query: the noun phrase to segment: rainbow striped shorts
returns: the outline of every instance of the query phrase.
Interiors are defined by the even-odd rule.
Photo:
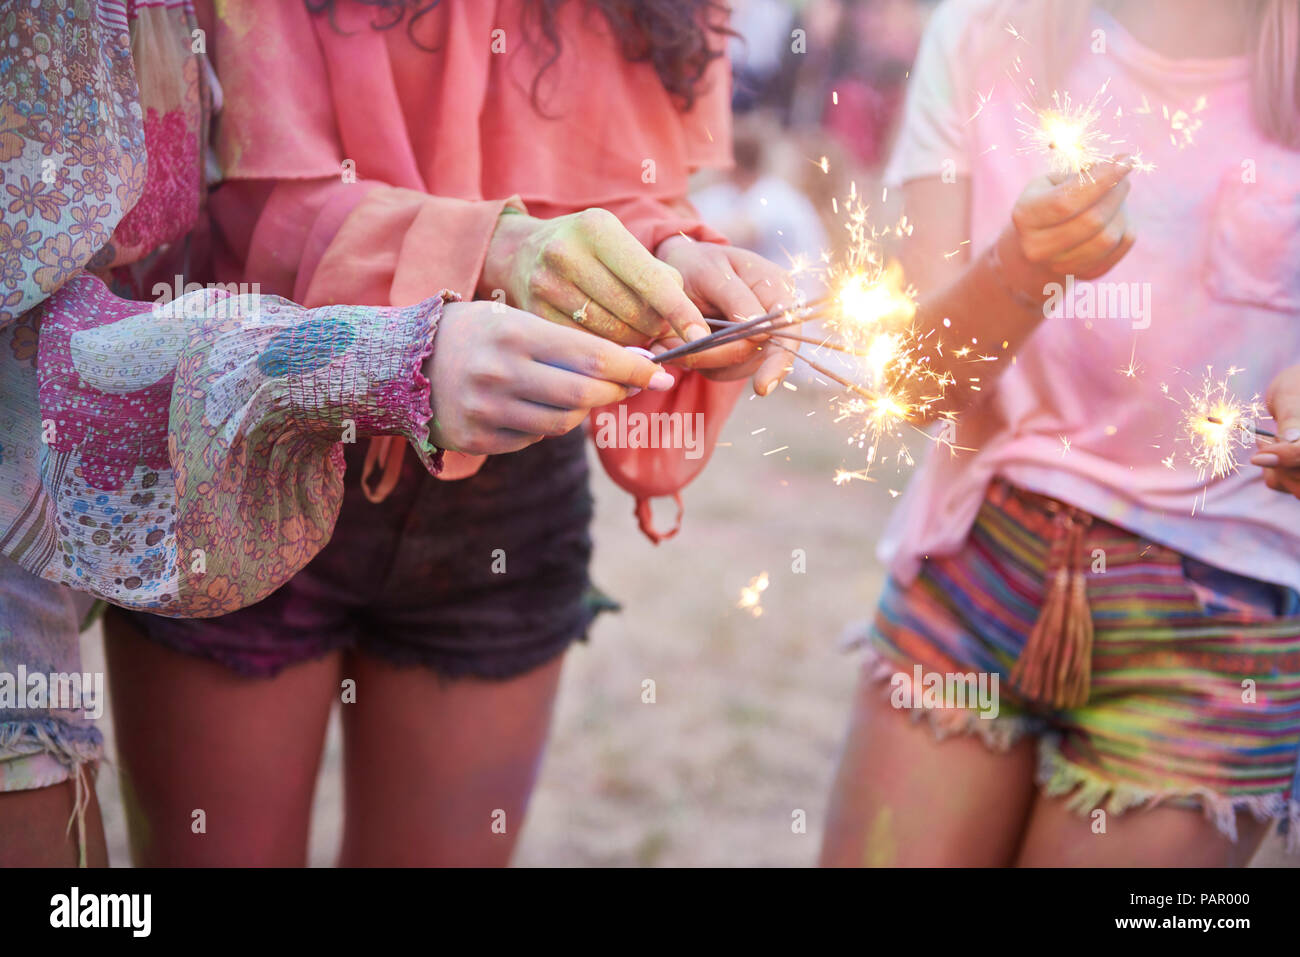
[[[962,549],[952,556],[928,558],[910,586],[890,579],[865,638],[870,676],[882,680],[917,674],[980,677],[998,690],[997,717],[982,716],[973,698],[924,710],[938,733],[977,732],[991,747],[1004,748],[1026,733],[1039,737],[1040,784],[1048,795],[1068,795],[1072,807],[1083,813],[1102,806],[1110,813],[1161,803],[1200,807],[1225,835],[1235,839],[1238,811],[1278,821],[1291,851],[1300,850],[1300,595],[1291,589],[1238,576],[1210,566],[1055,501],[995,480]],[[1062,512],[1081,518],[1077,543],[1090,623],[1090,673],[1080,702],[1064,707],[1047,704],[1011,679],[1058,573]]]

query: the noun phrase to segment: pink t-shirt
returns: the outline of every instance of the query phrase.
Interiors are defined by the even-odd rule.
[[[978,451],[953,453],[935,446],[914,477],[885,535],[880,552],[903,582],[912,579],[925,555],[952,553],[961,547],[993,476],[1059,499],[1216,567],[1300,590],[1300,501],[1266,488],[1260,470],[1247,464],[1218,481],[1199,478],[1180,428],[1188,391],[1198,392],[1209,365],[1220,379],[1233,365],[1243,370],[1229,381],[1233,394],[1249,402],[1286,366],[1300,362],[1300,154],[1266,139],[1251,116],[1249,60],[1242,58],[1173,60],[1144,47],[1107,13],[1094,9],[1093,31],[1066,72],[1065,88],[1076,102],[1087,102],[1109,80],[1109,100],[1100,123],[1157,169],[1133,174],[1127,210],[1138,241],[1125,260],[1094,285],[1097,305],[1088,319],[1081,282],[1073,291],[1074,312],[1045,319],[982,405],[958,418],[956,443]],[[900,138],[885,178],[892,185],[954,171],[971,179],[971,237],[975,254],[995,240],[1027,180],[1046,171],[1046,159],[1023,151],[1015,106],[1027,94],[1004,73],[1020,41],[1013,41],[1005,62],[973,65],[961,40],[973,23],[985,24],[991,0],[948,0],[935,13],[920,50]],[[1194,132],[1189,146],[1162,116],[1183,109]],[[980,110],[977,94],[992,95]]]

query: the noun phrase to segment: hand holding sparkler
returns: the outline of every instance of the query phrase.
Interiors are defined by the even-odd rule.
[[[682,288],[682,279],[673,268],[654,257],[614,214],[596,207],[553,219],[539,219],[509,209],[499,219],[490,242],[477,290],[479,299],[495,298],[503,290],[507,304],[540,316],[562,326],[576,327],[622,345],[641,345],[670,331],[688,341],[708,332],[700,312]]]
[[[1134,168],[1127,156],[1089,166],[1088,175],[1074,174],[1067,178],[1044,176],[1031,180],[1012,210],[1012,223],[1018,239],[1018,248],[1026,262],[1055,276],[1071,275],[1084,280],[1097,278],[1107,272],[1124,257],[1135,242],[1135,237],[1127,222],[1124,204],[1130,188],[1128,177]],[[1041,288],[1034,293],[1041,296]]]
[[[779,309],[792,299],[792,281],[787,271],[749,250],[697,241],[678,235],[661,242],[656,254],[682,276],[685,292],[702,313],[733,321]],[[710,378],[724,381],[753,376],[754,391],[760,395],[768,395],[790,371],[791,361],[787,352],[781,349],[765,349],[760,346],[766,337],[765,333],[735,338],[706,350],[696,350],[679,353],[684,364],[697,369]],[[661,344],[671,349],[680,344],[680,338],[661,339]]]
[[[666,391],[674,386],[674,377],[645,358],[606,340],[549,322],[535,315],[488,301],[447,303],[437,330],[436,347],[422,369],[432,384],[430,438],[438,447],[474,454],[501,454],[520,450],[543,438],[562,435],[581,425],[592,409],[625,399],[634,390]]]
[[[1272,416],[1278,424],[1278,433],[1271,442],[1261,444],[1250,462],[1264,469],[1265,481],[1269,488],[1300,498],[1300,364],[1285,370],[1274,379],[1267,392],[1266,402]]]

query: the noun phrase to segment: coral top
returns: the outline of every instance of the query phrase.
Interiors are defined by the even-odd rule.
[[[217,149],[227,183],[213,198],[213,212],[230,252],[219,269],[305,303],[412,304],[446,288],[472,298],[496,219],[508,201],[548,218],[595,206],[612,210],[649,249],[677,232],[705,241],[726,241],[700,223],[685,198],[691,170],[730,163],[729,76],[725,60],[717,59],[691,112],[680,111],[648,63],[628,63],[602,15],[570,2],[557,13],[563,52],[542,74],[534,105],[532,84],[552,52],[543,39],[528,43],[521,0],[445,0],[415,22],[413,43],[405,22],[385,31],[371,28],[375,9],[341,1],[334,20],[311,16],[301,2],[269,3],[228,0],[217,11],[215,53],[226,101],[218,126]],[[637,496],[644,527],[649,496],[677,493],[707,462],[672,449],[600,449],[600,457],[613,479]],[[742,388],[681,371],[677,388],[665,395],[644,392],[627,403],[642,411],[704,411],[708,448]],[[454,463],[450,454],[443,478],[469,475],[483,460]]]

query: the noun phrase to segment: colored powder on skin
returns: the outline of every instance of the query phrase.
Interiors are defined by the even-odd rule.
[[[865,849],[864,860],[865,867],[894,867],[897,856],[897,845],[893,830],[893,809],[886,806],[880,809],[872,824]]]

